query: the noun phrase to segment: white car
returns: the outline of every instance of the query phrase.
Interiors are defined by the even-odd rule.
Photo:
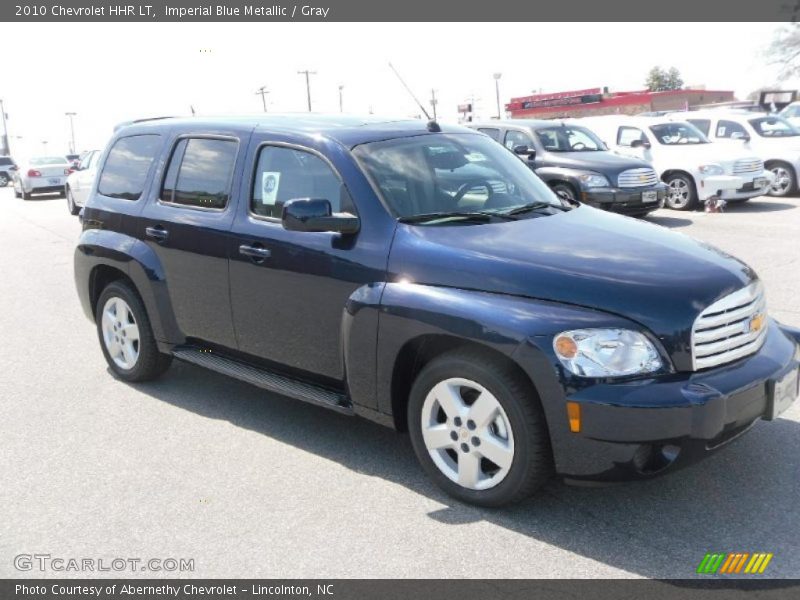
[[[798,189],[798,173],[800,173],[800,131],[781,115],[762,113],[710,110],[686,113],[682,113],[682,117],[704,131],[713,142],[725,143],[760,156],[768,170],[775,176],[769,191],[769,195],[781,197],[796,193]]]
[[[13,186],[15,195],[29,201],[32,194],[45,193],[56,193],[63,194],[66,179],[72,167],[64,156],[43,156],[29,159],[21,164],[15,174]]]
[[[788,105],[778,113],[782,117],[789,121],[793,125],[796,127],[800,127],[800,102],[793,102]]]
[[[667,207],[678,210],[689,210],[712,196],[719,196],[727,201],[744,201],[767,192],[773,178],[758,156],[739,147],[711,143],[705,135],[692,124],[669,117],[653,117],[610,115],[595,117],[588,117],[575,120],[596,132],[610,148],[620,154],[644,159],[650,163],[669,188],[665,203]]]
[[[101,154],[101,150],[93,150],[84,154],[81,159],[79,164],[75,169],[67,178],[64,191],[67,201],[68,209],[72,215],[77,215],[85,203],[93,185],[97,174],[97,169]]]

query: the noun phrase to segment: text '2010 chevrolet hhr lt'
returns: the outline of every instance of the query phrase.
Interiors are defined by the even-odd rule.
[[[144,381],[161,375],[175,357],[296,399],[407,431],[422,468],[449,494],[477,505],[496,506],[526,498],[555,474],[571,482],[643,479],[675,470],[730,442],[760,420],[774,420],[797,398],[800,331],[769,318],[764,287],[754,271],[736,258],[665,228],[601,211],[555,195],[517,156],[488,137],[468,129],[412,120],[392,121],[308,115],[246,118],[144,120],[119,126],[103,155],[99,173],[82,214],[83,230],[75,252],[75,281],[85,313],[96,323],[101,348],[112,371],[126,382]]]

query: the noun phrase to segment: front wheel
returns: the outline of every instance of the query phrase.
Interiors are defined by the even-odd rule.
[[[668,187],[665,204],[669,208],[676,210],[686,211],[694,208],[697,202],[697,195],[694,182],[688,175],[678,173],[669,176],[665,181]]]
[[[98,334],[104,356],[109,366],[119,378],[132,382],[145,381],[157,378],[169,367],[172,357],[159,352],[144,305],[136,292],[124,281],[116,281],[109,284],[103,291],[98,300],[95,314]]]
[[[577,194],[571,185],[563,183],[557,183],[552,186],[552,190],[558,195],[562,197],[572,204],[578,204],[578,199]]]
[[[462,501],[478,505],[494,507],[522,500],[532,494],[548,480],[553,471],[549,437],[541,407],[530,385],[514,367],[482,351],[455,351],[435,359],[422,370],[413,385],[408,403],[408,423],[413,448],[424,470],[447,493]]]
[[[789,195],[796,191],[797,187],[797,182],[796,175],[792,167],[786,163],[768,163],[766,166],[773,174],[775,178],[768,191],[768,195],[775,197],[784,197]]]
[[[8,185],[9,181],[9,177],[4,173],[0,173],[0,187],[5,187]]]
[[[69,213],[74,216],[79,214],[80,208],[75,202],[73,194],[71,189],[67,187],[66,190],[66,196]]]

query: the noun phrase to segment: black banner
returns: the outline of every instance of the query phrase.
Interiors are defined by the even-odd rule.
[[[724,0],[671,0],[667,2],[643,2],[639,0],[608,0],[604,2],[577,0],[519,2],[515,0],[495,0],[491,2],[471,2],[408,0],[401,2],[378,2],[371,0],[313,0],[308,3],[280,3],[270,4],[237,0],[171,0],[167,2],[146,2],[130,3],[105,0],[33,0],[29,2],[0,2],[0,21],[57,22],[97,21],[140,22],[192,22],[213,21],[266,22],[277,21],[322,22],[415,21],[419,22],[588,21],[610,22],[665,21],[698,21],[713,22],[728,21],[796,22],[800,16],[800,2],[796,0],[762,0],[758,2],[728,2]],[[630,37],[642,42],[642,31],[633,29]],[[654,41],[660,33],[655,28],[651,33]]]
[[[590,597],[594,600],[618,600],[622,598],[645,598],[652,600],[727,599],[734,592],[755,592],[760,600],[780,600],[799,597],[800,580],[736,579],[672,580],[222,580],[218,579],[206,580],[108,580],[0,580],[0,597],[4,600],[89,600],[172,600],[279,598],[312,598],[316,600],[395,600],[453,598],[461,600],[522,600]]]

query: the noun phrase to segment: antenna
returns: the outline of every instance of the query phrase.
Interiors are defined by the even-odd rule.
[[[389,66],[406,90],[411,96],[415,102],[429,121],[433,122],[429,114],[422,103],[418,99],[400,75],[390,61]]]

